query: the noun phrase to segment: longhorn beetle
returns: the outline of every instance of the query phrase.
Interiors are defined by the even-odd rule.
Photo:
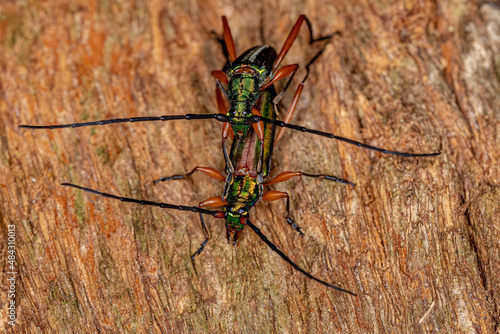
[[[210,235],[202,215],[211,215],[216,218],[225,219],[226,235],[228,242],[233,238],[234,246],[245,226],[249,226],[267,245],[294,268],[308,277],[330,288],[353,295],[354,293],[316,278],[299,267],[282,252],[250,221],[249,210],[261,199],[265,201],[273,201],[286,198],[284,217],[291,227],[303,235],[301,230],[289,215],[289,193],[271,190],[264,193],[262,183],[258,179],[259,175],[263,176],[264,186],[269,186],[273,184],[285,181],[296,176],[303,176],[326,179],[355,186],[351,182],[332,176],[321,174],[317,175],[300,172],[283,172],[268,182],[265,182],[269,174],[270,170],[273,146],[280,139],[275,137],[275,125],[270,123],[264,125],[262,131],[263,143],[259,138],[254,128],[250,127],[246,136],[242,137],[235,137],[232,144],[230,157],[234,170],[234,177],[231,183],[225,183],[224,195],[211,197],[201,202],[198,207],[178,206],[166,203],[160,203],[121,197],[68,183],[63,184],[102,196],[122,201],[154,206],[171,209],[198,212],[205,239],[192,258],[201,253],[207,244]],[[277,116],[272,101],[276,93],[273,85],[264,90],[256,103],[261,107],[262,116],[275,120]],[[154,182],[176,180],[189,177],[195,172],[201,172],[211,177],[223,181],[227,180],[220,172],[213,168],[196,166],[187,174],[161,178]],[[223,102],[220,90],[216,89],[219,108]],[[218,211],[205,210],[204,207],[223,208]],[[290,113],[296,107],[296,103],[292,103],[289,108]],[[258,167],[263,165],[263,173],[259,174]]]
[[[190,211],[199,213],[205,240],[192,257],[202,252],[209,239],[208,230],[203,219],[203,214],[226,219],[226,234],[229,242],[231,235],[235,244],[244,226],[248,226],[270,247],[294,268],[310,278],[328,287],[354,295],[354,293],[317,279],[299,267],[277,248],[249,219],[248,211],[258,200],[271,201],[285,198],[287,202],[284,216],[289,224],[302,235],[301,230],[289,216],[289,197],[287,193],[275,191],[263,192],[263,186],[285,181],[296,176],[316,177],[353,185],[348,181],[323,174],[317,175],[300,172],[283,172],[269,182],[265,182],[269,175],[273,146],[282,136],[285,128],[340,140],[355,145],[384,153],[410,157],[428,157],[440,154],[441,152],[416,154],[382,149],[329,133],[310,129],[289,123],[299,99],[312,62],[321,54],[322,50],[306,65],[307,74],[299,85],[283,121],[277,120],[277,105],[291,82],[298,68],[297,64],[289,65],[279,68],[280,64],[296,38],[305,20],[309,28],[311,44],[314,41],[310,21],[302,14],[288,36],[279,54],[272,47],[265,45],[251,48],[237,58],[234,43],[226,18],[222,18],[225,44],[229,59],[223,71],[212,71],[217,83],[216,93],[219,113],[213,114],[195,114],[126,118],[58,125],[20,125],[21,128],[46,129],[71,128],[129,122],[205,119],[213,119],[224,123],[222,137],[222,146],[227,172],[226,178],[217,170],[207,167],[195,167],[190,173],[163,178],[157,181],[165,181],[184,178],[198,171],[225,182],[222,196],[212,197],[200,203],[200,207],[183,206],[121,197],[68,183],[61,184],[106,197],[123,201],[183,211]],[[280,93],[276,94],[274,83],[292,74]],[[225,142],[228,136],[234,137],[230,156],[227,152]],[[222,207],[219,211],[208,210],[203,207]],[[222,94],[226,97],[229,107],[227,111]],[[275,136],[275,126],[281,127],[279,133]],[[329,39],[331,35],[317,40]]]

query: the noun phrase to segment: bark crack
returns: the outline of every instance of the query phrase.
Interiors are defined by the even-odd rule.
[[[495,328],[496,333],[500,327],[499,305],[497,304],[490,286],[491,285],[488,279],[490,276],[480,253],[480,247],[477,240],[476,235],[476,230],[472,222],[470,214],[468,206],[464,213],[464,218],[466,219],[467,227],[467,233],[470,244],[473,251],[475,253],[477,265],[483,288],[487,292],[486,297],[487,301],[491,304],[493,309],[490,311],[490,315],[493,321]]]

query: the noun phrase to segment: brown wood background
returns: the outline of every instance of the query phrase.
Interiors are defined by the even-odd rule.
[[[0,249],[4,276],[0,288],[0,329],[22,333],[500,333],[500,6],[498,2],[452,1],[271,1],[252,4],[247,1],[48,1],[26,0],[0,3],[0,196]],[[328,290],[295,272],[248,230],[235,248],[226,243],[223,223],[209,218],[212,238],[205,252],[192,263],[189,257],[203,239],[197,215],[119,203],[58,185],[67,181],[127,196],[190,205],[221,192],[221,183],[202,177],[153,186],[151,181],[161,176],[182,173],[199,164],[223,169],[220,147],[220,124],[202,121],[117,125],[73,130],[37,131],[18,129],[19,124],[51,124],[135,116],[215,112],[214,81],[209,71],[223,67],[224,59],[211,31],[221,32],[220,16],[227,15],[239,52],[264,41],[279,48],[300,13],[308,14],[317,34],[341,31],[313,68],[293,122],[390,149],[415,152],[443,151],[441,157],[426,159],[397,158],[301,133],[287,132],[275,153],[274,171],[297,170],[342,176],[358,184],[355,189],[316,180],[294,180],[274,187],[291,192],[293,214],[307,236],[301,238],[282,220],[283,203],[259,203],[252,211],[253,222],[302,267],[318,277],[357,292],[358,298]],[[17,248],[17,326],[7,325],[7,224],[15,224]],[[315,51],[307,46],[307,34],[303,31],[285,61],[303,64]]]

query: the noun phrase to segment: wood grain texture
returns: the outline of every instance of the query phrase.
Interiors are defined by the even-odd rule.
[[[17,260],[16,327],[7,324],[7,278],[0,284],[0,329],[15,333],[500,333],[500,6],[498,2],[458,1],[286,1],[258,2],[251,6],[245,1],[29,1],[0,3],[0,211],[0,244],[3,274],[7,277],[7,226],[15,224]],[[52,124],[136,116],[215,112],[214,81],[209,72],[222,67],[225,60],[212,31],[221,32],[220,16],[226,15],[236,41],[237,53],[264,42],[279,48],[300,13],[308,15],[318,35],[340,31],[313,67],[293,122],[385,148],[414,152],[443,151],[438,158],[414,159],[389,156],[306,134],[287,132],[274,154],[274,171],[295,170],[336,175],[357,183],[356,189],[317,180],[293,180],[272,188],[290,192],[293,215],[306,235],[301,239],[282,218],[283,203],[259,203],[251,213],[253,222],[290,257],[313,275],[358,293],[357,298],[329,290],[294,271],[248,230],[235,248],[226,243],[222,222],[208,219],[212,238],[204,253],[193,262],[189,258],[203,239],[197,215],[119,203],[59,186],[60,182],[70,182],[126,196],[189,205],[221,192],[221,182],[202,177],[153,186],[152,179],[185,172],[198,165],[224,169],[220,146],[220,123],[200,121],[118,125],[91,128],[34,131],[17,128],[19,124]],[[314,53],[303,30],[285,62],[303,65]],[[292,100],[290,91],[283,105]]]

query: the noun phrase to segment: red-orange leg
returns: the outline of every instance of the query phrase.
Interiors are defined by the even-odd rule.
[[[310,69],[311,64],[318,59],[324,50],[324,48],[322,48],[308,63],[306,66],[306,74],[302,81],[299,85],[296,91],[293,99],[291,105],[290,105],[283,121],[288,124],[294,113],[297,106],[298,101],[301,95],[304,85],[304,84],[308,77]],[[295,74],[295,71],[287,84],[278,95],[277,95],[273,101],[273,104],[277,105],[281,99],[284,93],[288,87]],[[276,144],[282,137],[286,127],[281,127],[275,139],[274,144]],[[310,29],[311,37],[311,43],[315,41],[312,38],[312,32]],[[331,37],[327,37],[317,40],[328,39]],[[280,71],[285,68],[284,66]]]
[[[299,171],[295,172],[287,171],[288,172],[283,172],[281,173],[273,179],[271,181],[264,183],[264,186],[268,186],[274,184],[286,181],[292,178],[297,176],[301,176],[303,174]]]
[[[227,122],[223,124],[222,134],[222,138],[225,139],[227,139],[228,136],[232,138],[230,139],[234,139],[234,131],[233,131],[231,126],[229,122]]]
[[[272,74],[272,80],[263,87],[262,90],[268,87],[273,83],[283,78],[292,73],[290,78],[282,90],[273,100],[273,104],[277,105],[288,88],[297,70],[292,68],[296,64],[286,66],[281,69],[274,75],[283,59],[295,40],[300,30],[302,23],[305,21],[308,27],[310,40],[309,44],[319,41],[329,41],[334,35],[338,34],[338,32],[322,37],[315,39],[313,37],[312,27],[310,22],[306,16],[301,15],[292,29],[280,52],[273,65]],[[321,50],[307,63],[306,68],[307,73],[301,83],[303,84],[307,78],[309,73],[309,67],[315,62],[325,49],[326,43]],[[303,89],[299,86],[300,91]]]
[[[228,108],[226,104],[226,100],[223,97],[221,91],[219,87],[216,87],[215,91],[217,104],[218,109],[219,113],[226,115]]]
[[[252,123],[252,125],[254,129],[256,132],[258,138],[262,143],[264,139],[264,133],[263,122],[259,121],[261,122]],[[256,107],[252,107],[252,114],[255,116],[261,116],[261,114],[259,110]]]
[[[236,55],[235,46],[233,38],[228,24],[225,16],[222,17],[223,28],[223,32],[225,44],[229,55],[230,61],[232,62],[237,58]]]
[[[297,21],[290,32],[284,44],[273,65],[272,73],[274,73],[277,69],[290,49],[298,35],[303,22],[305,21],[308,27],[310,40],[308,44],[313,44],[314,42],[321,41],[329,40],[335,35],[340,33],[335,31],[335,33],[324,36],[314,39],[313,36],[312,26],[308,18],[304,15],[300,15]]]
[[[228,174],[225,180],[226,182],[226,186],[223,192],[222,197],[224,200],[227,196],[228,186],[232,183],[233,179],[234,168],[228,154],[225,142],[229,135],[234,140],[234,132],[229,122],[224,122],[222,130],[222,142],[221,142],[223,154],[228,172]],[[217,79],[219,86],[216,90],[216,95],[219,112],[221,114],[225,114],[227,109],[226,110],[225,102],[221,94],[222,87]]]
[[[222,96],[221,92],[220,87],[217,87],[215,91],[218,109],[220,114],[226,114],[227,108],[224,98]],[[223,139],[227,139],[228,135],[232,139],[234,139],[234,132],[229,122],[225,122],[223,125],[222,133],[222,137]]]
[[[291,64],[293,65],[289,65],[285,66],[279,70],[277,74],[273,77],[271,81],[265,85],[259,90],[262,90],[268,87],[277,81],[288,76],[291,72],[292,74],[285,85],[273,100],[272,103],[276,106],[282,98],[284,94],[289,87],[298,69],[298,65],[296,64]]]
[[[215,196],[206,199],[203,201],[199,203],[199,207],[215,207],[213,208],[219,207],[223,207],[229,204],[227,202],[222,200],[220,196]]]
[[[227,84],[228,84],[228,79],[226,75],[223,71],[219,70],[215,70],[211,72],[211,74],[214,78],[220,82]]]
[[[212,75],[215,79],[215,82],[217,82],[217,87],[219,87],[220,91],[223,92],[227,100],[227,95],[226,88],[221,84],[225,83],[227,87],[227,85],[229,82],[227,78],[226,73],[223,72],[218,70],[214,70],[216,71],[212,71]]]
[[[263,122],[255,122],[257,123],[252,123],[253,128],[256,132],[257,136],[261,143],[260,154],[258,166],[257,171],[259,175],[258,180],[260,190],[260,194],[264,193],[263,192],[262,181],[263,180],[262,173],[263,160],[264,144],[264,127]],[[252,114],[255,116],[261,116],[260,112],[257,108],[253,107],[252,108]]]
[[[221,92],[223,92],[227,99],[227,94],[226,90],[222,84],[223,83],[228,84],[228,79],[226,75],[223,71],[217,70],[215,70],[211,72],[212,75],[216,80],[217,85]]]
[[[262,87],[261,86],[260,90],[264,90],[269,87],[276,82],[286,77],[292,73],[293,73],[292,76],[289,81],[291,81],[291,80],[295,74],[298,68],[298,64],[292,64],[283,67],[280,69],[278,71],[272,78],[271,80]],[[287,85],[288,87],[288,82]]]
[[[277,72],[277,70],[281,63],[293,44],[298,35],[303,22],[308,19],[304,15],[300,15],[297,21],[290,32],[284,44],[273,65],[271,73],[272,80],[260,89],[262,90],[267,88],[277,81],[287,76],[292,73],[290,78],[284,87],[281,91],[275,98],[273,102],[276,106],[283,96],[284,93],[290,85],[293,78],[298,68],[298,64],[289,65],[285,66]]]
[[[302,24],[305,19],[305,15],[300,15],[297,21],[290,32],[284,44],[273,65],[272,73],[273,72],[274,73],[279,66],[283,60],[285,56],[290,49],[298,35]]]
[[[292,101],[285,115],[284,121],[285,123],[289,123],[295,111],[300,97],[304,86],[302,82],[298,87],[295,93]],[[277,144],[282,137],[286,128],[282,126],[279,130],[277,135],[274,141],[274,144]]]
[[[323,174],[310,174],[299,171],[294,172],[288,171],[281,173],[270,181],[265,183],[264,182],[264,186],[268,186],[274,184],[286,181],[294,177],[299,176],[304,176],[309,177],[329,180],[341,183],[348,184],[354,187],[356,185],[344,179],[338,178],[337,177]]]
[[[288,193],[284,192],[276,191],[268,191],[263,195],[262,200],[265,201],[273,201],[278,200],[284,198],[286,198],[286,202],[284,214],[283,215],[289,225],[303,236],[301,229],[294,221],[290,216],[289,218],[289,197]]]
[[[226,180],[226,184],[232,184],[234,168],[230,160],[225,143],[228,136],[234,139],[234,132],[229,122],[225,122],[223,125],[222,134],[222,148],[225,161],[228,172]],[[225,92],[221,84],[221,79],[225,80],[226,85],[228,83],[227,78],[224,72],[220,71],[213,71],[212,74],[216,79],[218,86],[216,90],[216,95],[219,112],[220,113],[225,115],[227,110],[224,99],[221,94],[221,91]],[[226,189],[223,193],[222,197],[226,199]]]
[[[261,90],[266,88],[270,86],[277,81],[285,77],[291,73],[293,73],[292,74],[285,85],[281,90],[275,97],[272,102],[275,108],[282,98],[284,94],[289,87],[298,69],[298,65],[296,64],[291,64],[293,65],[288,65],[280,69],[276,75],[272,78],[270,82],[264,85],[261,89]],[[304,83],[305,79],[301,82]]]
[[[175,175],[167,177],[163,177],[159,179],[154,181],[155,184],[159,182],[168,181],[187,178],[187,177],[191,176],[194,172],[201,172],[207,175],[212,178],[219,179],[217,180],[225,181],[226,178],[218,171],[216,169],[208,167],[202,167],[198,166],[192,169],[189,173],[188,173],[180,175]]]

